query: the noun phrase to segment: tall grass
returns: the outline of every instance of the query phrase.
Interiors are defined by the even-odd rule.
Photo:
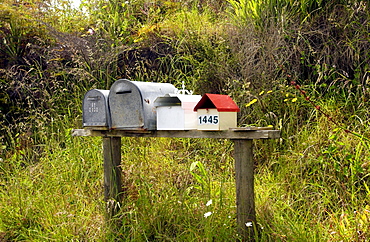
[[[4,159],[1,164],[1,203],[0,228],[2,240],[95,240],[150,241],[163,240],[206,241],[210,240],[229,241],[237,239],[235,219],[235,192],[233,172],[232,143],[226,140],[131,138],[122,138],[122,158],[123,180],[125,197],[120,212],[114,219],[121,225],[112,230],[108,229],[104,219],[102,150],[100,137],[70,137],[70,128],[80,125],[76,118],[55,120],[48,131],[54,135],[49,138],[39,161],[35,162],[22,153]],[[258,241],[291,241],[354,240],[368,237],[370,232],[367,227],[369,194],[368,173],[368,151],[366,143],[338,130],[324,117],[315,117],[309,125],[302,127],[294,137],[283,136],[281,141],[267,141],[255,143],[256,166],[256,197],[257,219],[261,231]],[[324,108],[329,108],[339,104],[328,103]],[[262,155],[267,151],[269,155]]]
[[[139,241],[145,240],[178,239],[194,241],[214,238],[216,233],[227,238],[236,236],[230,226],[234,228],[234,197],[232,177],[219,174],[217,179],[212,178],[216,169],[228,170],[232,163],[229,157],[230,145],[221,140],[222,149],[218,151],[224,155],[220,163],[214,164],[210,162],[221,154],[210,154],[206,151],[219,142],[204,142],[186,139],[162,139],[158,142],[154,139],[123,139],[123,160],[125,200],[116,218],[122,226],[114,231],[107,230],[104,221],[104,211],[102,179],[101,144],[100,138],[72,138],[70,134],[69,123],[55,120],[53,132],[59,132],[50,140],[39,161],[35,164],[24,156],[13,156],[2,161],[1,192],[0,205],[3,212],[0,217],[1,238],[5,240],[29,240],[33,241],[44,240],[104,240],[117,239]],[[199,165],[190,172],[192,162],[197,162],[204,165]],[[203,217],[206,212],[212,212],[211,217]],[[205,204],[212,200],[210,205]]]
[[[197,93],[214,92],[230,94],[240,107],[239,125],[272,126],[283,131],[281,139],[254,141],[257,220],[259,235],[255,241],[365,241],[370,237],[369,222],[370,197],[368,140],[359,138],[369,136],[368,99],[366,83],[368,79],[368,5],[363,1],[334,1],[332,11],[321,1],[229,1],[229,5],[213,1],[188,1],[182,10],[177,2],[157,1],[99,3],[103,10],[93,13],[96,23],[94,35],[62,33],[48,25],[42,25],[42,38],[22,23],[1,25],[2,46],[12,47],[2,57],[11,57],[12,64],[1,62],[1,115],[6,118],[1,124],[2,134],[0,169],[0,240],[7,241],[232,241],[240,239],[236,233],[233,146],[229,140],[130,138],[122,138],[122,160],[124,200],[119,213],[112,219],[118,226],[112,228],[104,218],[102,152],[101,139],[96,137],[70,137],[71,129],[81,127],[81,99],[86,90],[93,88],[108,88],[115,79],[123,77],[143,81],[153,80],[179,84],[183,81]],[[332,122],[301,96],[300,92],[288,84],[295,80],[316,104],[337,122]],[[34,38],[30,45],[19,45],[30,33]],[[337,124],[361,135],[355,136],[345,132]],[[5,35],[10,25],[14,36]],[[5,24],[10,19],[1,16]]]
[[[82,140],[73,139],[70,134],[69,125],[77,123],[64,120],[56,120],[50,123],[48,143],[42,149],[39,160],[36,162],[29,157],[21,153],[15,154],[11,157],[6,157],[1,163],[1,187],[0,204],[2,212],[0,218],[0,238],[4,241],[12,241],[29,240],[33,241],[82,239],[89,238],[95,239],[100,237],[99,231],[103,229],[103,218],[104,206],[102,202],[101,183],[102,175],[97,171],[101,169],[100,155],[100,144],[98,139]]]

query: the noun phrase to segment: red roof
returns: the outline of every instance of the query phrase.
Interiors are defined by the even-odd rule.
[[[215,108],[220,112],[239,112],[240,110],[236,103],[232,100],[230,96],[226,95],[214,94],[204,94],[201,99],[194,108],[194,111],[197,111],[199,109],[210,109]]]

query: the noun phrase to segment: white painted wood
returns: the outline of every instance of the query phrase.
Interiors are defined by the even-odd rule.
[[[216,110],[218,109],[198,109],[197,112],[197,129],[200,130],[210,131],[225,130],[230,130],[228,129],[233,128],[237,127],[237,113],[235,112],[220,112]]]

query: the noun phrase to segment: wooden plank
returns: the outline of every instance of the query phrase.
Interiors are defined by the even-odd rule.
[[[208,131],[190,130],[186,131],[176,130],[144,131],[136,131],[114,130],[103,130],[81,129],[72,129],[72,136],[92,136],[115,137],[161,137],[184,138],[210,138],[233,139],[275,139],[280,138],[280,130],[241,130],[235,131],[231,130],[219,131]]]
[[[121,176],[122,172],[121,167],[121,137],[103,137],[103,146],[104,168],[104,197],[107,207],[107,213],[108,219],[112,218],[119,210],[122,199],[122,185]]]
[[[254,233],[257,224],[256,219],[255,209],[254,190],[254,165],[253,161],[252,140],[234,140],[234,154],[235,164],[236,186],[236,194],[237,216],[237,225],[238,233],[242,240],[243,241],[254,241]]]
[[[271,127],[260,127],[251,126],[247,127],[243,127],[231,128],[229,129],[235,132],[245,131],[256,130],[273,130],[273,128]]]

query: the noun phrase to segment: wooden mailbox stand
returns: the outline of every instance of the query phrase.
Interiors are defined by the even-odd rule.
[[[267,128],[248,127],[246,128],[238,128],[222,131],[201,131],[197,130],[183,131],[179,130],[167,131],[163,130],[159,131],[135,131],[113,130],[73,129],[72,136],[99,136],[103,137],[104,175],[104,191],[105,201],[107,202],[108,216],[111,217],[119,211],[119,204],[122,200],[121,167],[121,137],[161,137],[184,138],[210,138],[231,139],[234,143],[234,153],[236,180],[236,194],[237,216],[238,233],[244,241],[253,241],[256,222],[254,191],[254,175],[253,152],[253,139],[275,139],[280,138],[280,131]]]

